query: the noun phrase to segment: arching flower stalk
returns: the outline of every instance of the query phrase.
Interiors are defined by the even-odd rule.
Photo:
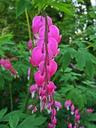
[[[66,100],[65,103],[65,105],[64,105],[67,111],[71,111],[70,112],[71,117],[70,115],[69,121],[71,120],[70,117],[71,119],[73,115],[74,118],[74,122],[71,123],[70,121],[68,124],[68,128],[81,128],[79,127],[80,121],[80,114],[79,109],[75,107],[71,100]]]
[[[30,92],[32,96],[32,98],[37,95],[40,101],[40,110],[43,111],[46,109],[51,116],[51,123],[48,124],[48,128],[55,128],[55,127],[57,123],[56,115],[57,111],[58,110],[62,107],[60,102],[54,100],[54,94],[56,89],[56,85],[51,81],[51,77],[56,73],[57,69],[57,64],[54,59],[59,53],[58,44],[59,44],[61,40],[61,35],[59,34],[59,30],[54,24],[53,26],[52,20],[50,17],[46,16],[45,17],[41,16],[35,16],[32,23],[32,29],[34,36],[35,43],[35,47],[32,49],[32,53],[30,59],[30,63],[35,67],[37,67],[37,71],[34,75],[35,84],[30,87]]]
[[[10,71],[10,72],[13,76],[17,76],[18,73],[17,72],[13,67],[9,59],[5,59],[1,58],[0,61],[0,66],[6,70]]]

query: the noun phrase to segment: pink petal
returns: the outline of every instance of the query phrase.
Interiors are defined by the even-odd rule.
[[[56,88],[55,84],[54,84],[51,80],[47,86],[47,90],[49,95],[53,94]]]
[[[38,33],[40,28],[45,25],[45,18],[42,16],[35,16],[32,23],[32,29],[34,34]],[[48,26],[52,25],[52,19],[48,16],[47,15],[48,25]]]
[[[35,84],[31,85],[29,90],[31,93],[35,91],[37,91],[37,86],[38,85]]]
[[[48,68],[48,72],[51,78],[53,75],[54,75],[57,70],[57,64],[54,60],[50,60],[49,63]]]
[[[41,75],[40,71],[37,71],[34,75],[34,77],[36,84],[40,86],[41,85],[43,84],[45,76],[43,75]]]
[[[54,38],[50,37],[48,40],[48,47],[49,57],[52,57],[56,55],[58,51],[58,44],[56,40]]]
[[[37,32],[39,32],[40,27],[43,25],[44,21],[44,17],[42,16],[36,16],[33,18],[32,25],[32,30],[35,35]]]
[[[32,50],[32,54],[30,59],[30,63],[34,66],[38,66],[40,62],[44,59],[44,54],[43,54],[41,49],[37,47],[36,47]]]

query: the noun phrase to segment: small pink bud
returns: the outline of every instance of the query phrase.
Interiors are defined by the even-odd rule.
[[[77,108],[75,111],[75,115],[78,115],[79,111]]]
[[[13,75],[17,75],[18,74],[16,70],[15,70],[12,66],[10,70]]]
[[[57,120],[55,116],[52,120],[52,124],[55,125],[57,124]]]
[[[7,59],[6,59],[4,64],[3,62],[3,65],[6,70],[10,70],[12,67],[12,66],[9,60]]]
[[[71,100],[66,100],[65,103],[65,109],[66,107],[68,111],[69,109],[70,108],[72,103]]]
[[[75,120],[78,122],[80,119],[80,115],[78,114],[79,115],[75,115]]]
[[[37,91],[37,85],[35,84],[30,86],[30,91],[31,93]]]
[[[73,104],[71,106],[71,113],[73,116],[75,108]]]
[[[31,39],[29,40],[27,46],[28,44],[28,49],[31,50],[32,48],[32,40]]]
[[[28,110],[31,110],[33,106],[32,104],[30,105],[28,105]]]
[[[68,128],[72,128],[72,124],[70,122],[68,125]]]
[[[50,123],[48,124],[48,128],[54,128],[54,125]]]
[[[32,113],[35,113],[37,111],[37,107],[35,105],[32,111]]]
[[[60,102],[56,101],[55,102],[55,106],[57,109],[57,111],[62,108],[62,106]]]
[[[56,112],[57,114],[56,109],[52,109],[52,115],[55,116],[56,116]]]

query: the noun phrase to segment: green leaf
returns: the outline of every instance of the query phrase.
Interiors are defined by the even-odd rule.
[[[79,49],[76,55],[77,67],[78,68],[81,70],[83,70],[84,66],[85,68],[86,60],[86,55],[83,49]]]
[[[9,122],[10,128],[16,128],[17,124],[18,126],[19,120],[18,115],[16,114],[13,115],[9,117]]]
[[[0,73],[0,89],[1,91],[4,87],[4,82],[5,84],[4,79]]]
[[[31,1],[29,0],[17,0],[16,5],[16,15],[17,17],[21,15],[23,12],[24,14],[24,12],[26,8],[29,9],[30,9],[32,5],[31,6]]]
[[[47,6],[51,4],[50,3],[52,2],[52,0],[48,0],[44,1],[46,0],[38,1],[40,0],[36,0],[34,1],[35,5],[34,6],[38,8],[38,11],[39,13],[46,9]]]
[[[63,87],[59,90],[60,95],[65,96],[63,95],[67,95],[67,93],[71,91],[73,88],[74,90],[74,86],[72,85],[68,85]]]
[[[93,78],[95,69],[93,64],[92,61],[91,62],[89,58],[86,63],[86,66],[85,70],[89,77],[89,78]]]
[[[74,12],[73,6],[69,4],[58,2],[54,1],[56,2],[51,2],[51,4],[49,4],[59,11],[61,11],[70,16],[73,16]]]
[[[86,123],[86,128],[96,128],[96,125],[91,123]]]
[[[79,89],[75,88],[71,90],[70,91],[67,95],[67,99],[71,99],[75,105],[77,105],[81,110],[83,108],[86,102],[86,100],[84,96]],[[79,101],[79,102],[78,103],[78,101]]]
[[[37,117],[33,115],[32,115],[28,117],[16,128],[39,128],[40,126],[41,125],[45,122],[46,118],[41,116]]]
[[[3,109],[0,111],[0,121],[1,121],[7,111],[7,108]]]
[[[96,121],[96,113],[90,113],[88,116],[88,121]]]
[[[9,113],[4,117],[4,121],[9,121],[10,128],[16,128],[20,120],[21,120],[27,116],[20,111],[14,111]]]
[[[65,70],[69,64],[71,60],[71,56],[69,52],[66,52],[64,55],[64,59],[62,65],[63,63],[63,70]]]
[[[10,128],[6,125],[1,124],[0,127],[1,128]]]

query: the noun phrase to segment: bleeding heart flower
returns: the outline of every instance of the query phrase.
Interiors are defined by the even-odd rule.
[[[45,75],[43,73],[43,75],[39,72],[41,71],[37,71],[34,75],[34,77],[35,81],[38,86],[41,86],[44,82]]]
[[[57,64],[54,60],[50,60],[49,63],[48,67],[47,65],[48,71],[48,72],[51,78],[56,72],[57,70]]]
[[[54,92],[56,88],[55,84],[51,81],[50,80],[49,84],[47,84],[46,88],[47,86],[47,91],[49,95],[52,95]]]
[[[34,34],[38,33],[40,28],[45,25],[45,18],[42,16],[36,16],[33,18],[32,25],[32,29]],[[48,26],[52,25],[52,19],[48,16],[47,15],[48,22]]]
[[[17,74],[17,72],[13,67],[10,61],[8,60],[10,59],[2,59],[4,58],[0,59],[0,65],[7,70],[11,72],[12,75],[16,76]]]
[[[35,93],[37,90],[38,89],[36,84],[32,85],[30,87],[30,92],[32,96],[32,99],[34,97]]]
[[[53,37],[58,41],[56,42],[60,43],[62,37],[63,36],[59,35],[59,30],[55,25],[51,25],[49,28],[49,32],[48,35],[49,37]]]
[[[42,16],[36,16],[33,18],[32,25],[32,30],[34,34],[38,33],[39,30],[42,25],[43,25],[44,21],[44,17]]]
[[[38,66],[43,59],[44,61],[44,54],[42,53],[42,49],[37,47],[36,47],[32,50],[32,54],[30,58],[30,63],[34,66]]]
[[[71,106],[71,113],[73,116],[75,109],[75,108],[73,104]]]
[[[72,103],[71,100],[66,100],[65,105],[65,107],[68,111],[69,109],[70,108]]]
[[[62,108],[62,106],[60,102],[56,101],[55,102],[55,106],[57,109],[57,111]]]
[[[6,70],[10,70],[12,66],[9,60],[7,59],[6,59],[4,64],[3,62],[3,65]]]
[[[95,109],[89,108],[87,110],[88,113],[92,113],[94,110]]]

